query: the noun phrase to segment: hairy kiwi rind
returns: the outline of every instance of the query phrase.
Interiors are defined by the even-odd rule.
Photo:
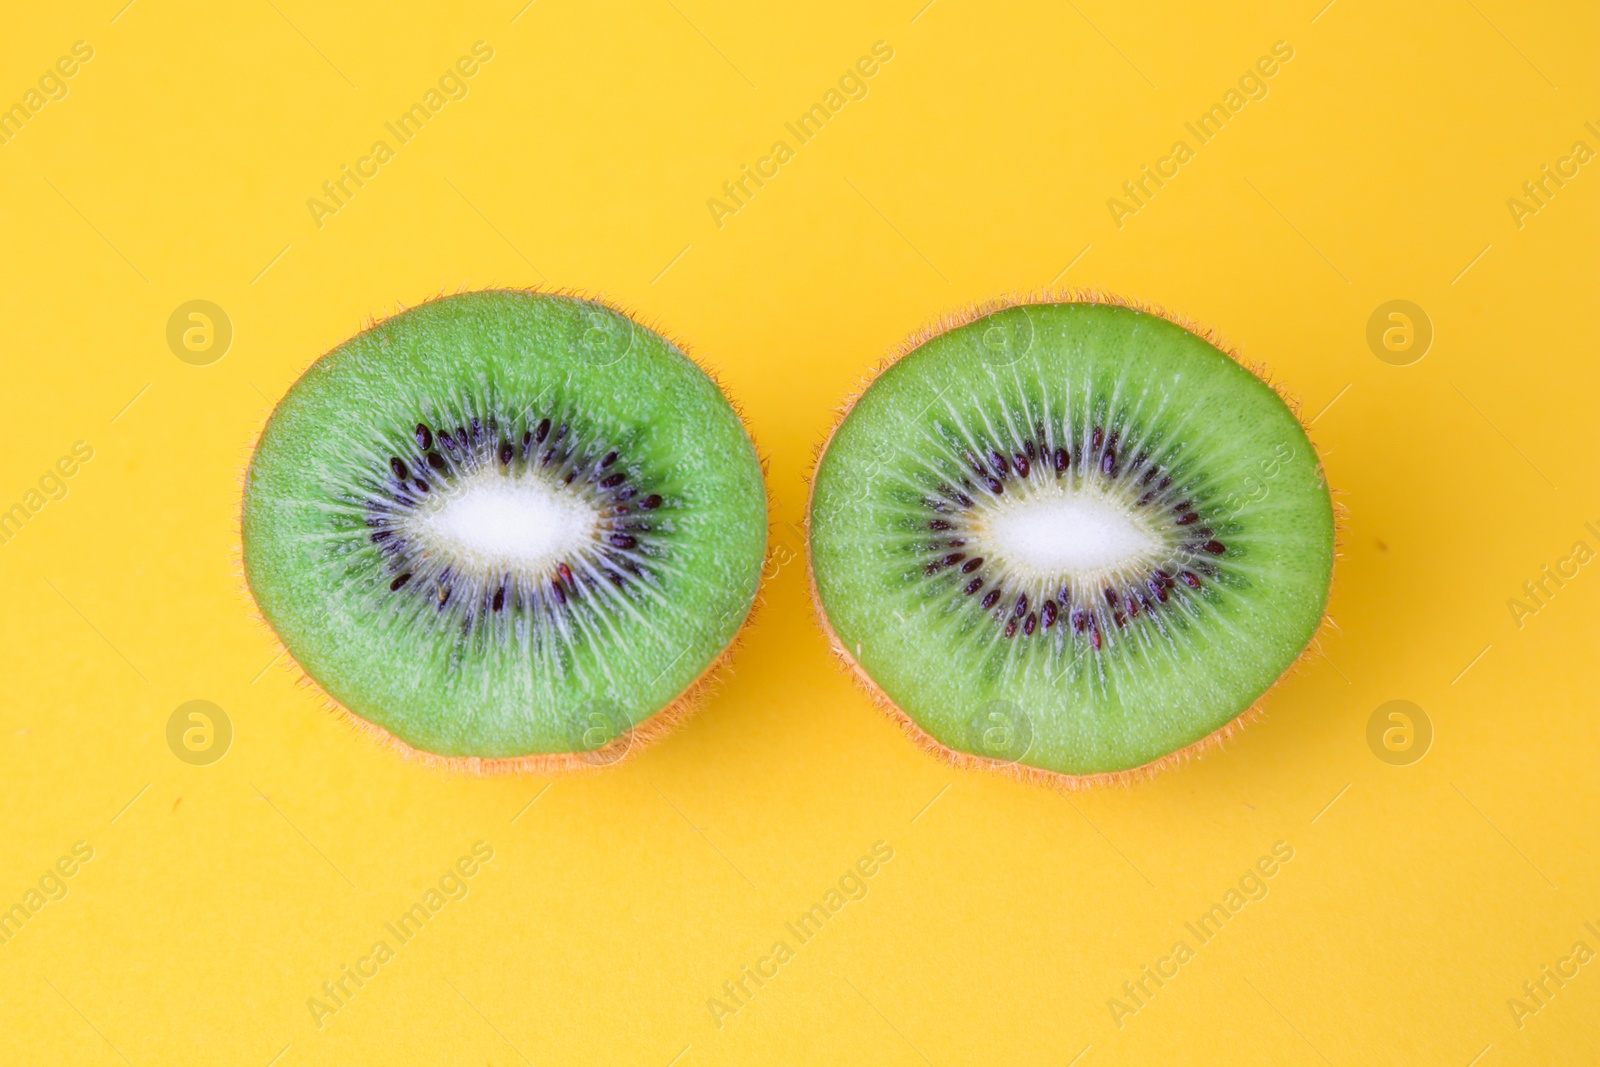
[[[868,387],[884,372],[934,338],[995,313],[1014,307],[1047,304],[1088,304],[1127,308],[1157,317],[1204,340],[1271,389],[1288,408],[1311,444],[1320,481],[1328,486],[1321,455],[1297,398],[1271,377],[1265,364],[1247,362],[1216,330],[1158,305],[1099,290],[1086,289],[1044,289],[1005,295],[942,315],[902,340],[841,402],[827,435],[814,449],[805,512],[807,578],[814,615],[837,663],[874,704],[920,748],[947,764],[961,769],[990,771],[1061,792],[1076,792],[1111,786],[1131,786],[1218,749],[1249,725],[1265,716],[1265,703],[1277,688],[1321,652],[1322,637],[1332,624],[1326,605],[1316,629],[1300,653],[1247,708],[1206,736],[1133,768],[1085,775],[1075,775],[961,751],[938,741],[892,700],[870,676],[838,634],[826,613],[815,576],[811,521],[819,468],[832,440]],[[1342,544],[1344,508],[1332,488],[1335,564]]]
[[[247,579],[243,553],[243,508],[250,463],[269,423],[289,389],[260,417],[245,447],[239,470],[239,504],[235,511],[234,570],[239,589],[251,615],[279,651],[269,667],[280,664],[292,675],[296,686],[314,693],[325,710],[376,746],[399,754],[408,761],[468,776],[578,776],[608,769],[629,761],[677,729],[698,710],[729,671],[729,665],[764,600],[764,589],[759,583],[749,609],[722,651],[671,701],[600,748],[576,752],[537,753],[508,757],[449,756],[417,748],[333,698],[301,665],[267,619]],[[363,325],[306,362],[296,373],[290,387],[326,354],[370,330],[418,308],[463,293],[511,293],[570,298],[603,308],[665,339],[712,381],[754,445],[764,482],[770,471],[741,407],[715,372],[678,336],[602,295],[572,287],[495,286],[483,289],[459,288],[452,292],[441,290],[413,304],[400,304],[386,316],[369,315]],[[769,536],[762,572],[777,549]],[[770,530],[773,503],[767,494],[768,526]]]

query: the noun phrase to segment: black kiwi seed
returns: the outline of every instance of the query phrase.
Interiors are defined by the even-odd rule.
[[[418,423],[415,429],[415,437],[419,447],[425,451],[432,448],[433,440],[433,436],[429,428],[424,424]]]

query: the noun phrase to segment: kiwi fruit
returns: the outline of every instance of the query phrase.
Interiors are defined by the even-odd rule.
[[[836,653],[913,737],[955,763],[993,767],[1071,788],[1142,776],[1224,738],[1309,646],[1324,617],[1335,547],[1334,511],[1318,455],[1287,402],[1211,338],[1155,311],[1094,295],[983,307],[914,340],[850,404],[825,445],[813,477],[808,531],[813,594]]]
[[[617,311],[590,300],[520,291],[482,291],[443,297],[373,325],[317,360],[278,403],[261,434],[247,471],[241,518],[244,576],[261,613],[306,675],[360,722],[406,751],[474,771],[557,771],[612,763],[680,718],[709,669],[724,655],[754,604],[765,552],[768,508],[760,462],[744,426],[717,384],[679,348]]]

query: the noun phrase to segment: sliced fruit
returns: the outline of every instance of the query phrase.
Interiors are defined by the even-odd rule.
[[[918,737],[958,760],[1039,771],[1074,783],[1122,776],[1218,735],[1254,704],[1307,647],[1325,612],[1334,548],[1334,513],[1316,453],[1294,414],[1271,388],[1207,340],[1155,314],[1119,305],[1084,302],[1011,306],[931,337],[877,376],[836,427],[816,470],[809,516],[814,593],[836,648]]]
[[[552,769],[612,761],[663,726],[739,630],[754,600],[764,554],[767,507],[759,461],[744,427],[715,383],[675,346],[624,316],[591,301],[514,291],[488,291],[443,298],[379,323],[323,356],[297,381],[270,417],[250,464],[241,512],[246,579],[262,613],[305,672],[345,708],[412,750],[465,762],[474,769]]]

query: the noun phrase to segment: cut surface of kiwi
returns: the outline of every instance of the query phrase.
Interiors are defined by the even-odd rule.
[[[347,710],[415,751],[488,769],[550,770],[612,760],[649,733],[640,724],[672,710],[726,649],[753,605],[765,551],[766,497],[758,456],[739,418],[714,381],[675,346],[627,317],[589,300],[516,291],[486,291],[441,298],[380,322],[321,357],[292,387],[267,422],[248,468],[241,516],[245,577],[262,613],[306,673]]]
[[[1330,584],[1336,526],[1316,451],[1293,413],[1274,390],[1209,341],[1156,314],[1104,302],[1060,302],[1010,306],[930,337],[883,371],[858,398],[834,431],[814,475],[809,522],[813,591],[835,647],[920,738],[960,761],[1002,765],[1078,784],[1126,776],[1224,731],[1300,657],[1322,621]]]

